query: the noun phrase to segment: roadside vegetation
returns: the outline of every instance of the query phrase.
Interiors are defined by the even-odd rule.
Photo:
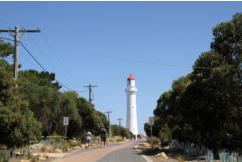
[[[157,101],[157,106],[154,110],[155,123],[153,127],[153,135],[159,138],[163,147],[176,142],[184,146],[183,151],[192,145],[196,148],[200,148],[200,152],[204,147],[212,152],[216,158],[220,157],[219,153],[224,152],[242,154],[242,79],[242,25],[242,13],[236,13],[231,21],[221,23],[213,28],[213,40],[211,43],[211,50],[202,53],[195,62],[193,68],[193,72],[179,78],[173,82],[172,89],[163,93]],[[144,127],[146,133],[149,137],[151,133],[149,124],[147,122]]]
[[[78,145],[85,142],[85,136],[88,129],[91,131],[94,136],[98,136],[101,128],[104,127],[109,131],[110,124],[105,114],[96,110],[94,105],[82,97],[78,96],[77,92],[73,91],[61,91],[62,85],[57,82],[55,78],[55,74],[44,71],[29,70],[19,71],[19,76],[16,81],[13,77],[13,65],[5,59],[13,57],[14,49],[12,45],[1,40],[0,41],[0,131],[0,161],[9,161],[9,154],[13,155],[15,150],[29,146],[34,143],[39,143],[44,137],[46,141],[51,141],[57,144],[51,151],[55,151],[57,149],[68,151],[68,148],[74,146],[74,142],[68,140],[74,138],[78,139]],[[128,130],[122,127],[117,126],[113,126],[113,135],[120,136],[119,142],[124,138],[131,138],[132,136]],[[69,117],[69,124],[67,128],[67,141],[63,141],[65,134],[65,126],[63,126],[63,117],[65,116]],[[51,149],[45,146],[39,149],[44,152]],[[52,136],[55,139],[47,139]]]

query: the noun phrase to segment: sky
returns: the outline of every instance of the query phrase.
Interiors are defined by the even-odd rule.
[[[153,115],[153,111],[156,107],[157,101],[162,93],[171,89],[172,82],[180,77],[192,72],[192,66],[201,53],[210,50],[210,44],[213,40],[212,29],[219,23],[232,20],[232,15],[238,12],[242,12],[242,2],[166,2],[162,1],[150,2],[99,2],[95,1],[83,2],[6,2],[0,1],[0,29],[14,29],[14,26],[18,25],[20,29],[26,29],[31,30],[40,29],[41,33],[27,33],[21,34],[20,40],[39,61],[45,69],[56,74],[56,79],[66,86],[78,92],[79,96],[88,99],[88,88],[82,87],[90,84],[99,86],[93,89],[95,109],[102,112],[111,111],[110,118],[112,124],[118,124],[118,118],[122,118],[122,126],[126,126],[126,96],[125,89],[127,85],[127,79],[131,72],[136,80],[137,94],[137,107],[138,127],[139,133],[144,133],[144,123],[148,122],[148,118]],[[22,66],[20,70],[34,69],[40,71],[42,70],[24,50],[21,46],[19,49],[19,62]],[[11,33],[0,33],[0,36],[6,37],[12,39]],[[12,62],[12,58],[8,58],[8,61]],[[66,88],[62,88],[61,91],[66,91]]]

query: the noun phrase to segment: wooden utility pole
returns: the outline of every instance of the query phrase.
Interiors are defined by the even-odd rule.
[[[122,118],[118,118],[119,122],[119,126],[121,127],[121,120],[124,120]]]
[[[92,94],[92,88],[97,87],[99,87],[97,85],[93,85],[89,84],[88,86],[82,86],[85,87],[89,88],[89,102],[91,103],[93,101]]]
[[[18,77],[18,53],[19,37],[19,33],[26,33],[33,32],[31,33],[36,32],[40,32],[40,30],[19,30],[19,27],[17,26],[15,26],[15,30],[0,30],[0,34],[1,32],[14,33],[14,78],[17,79]]]
[[[113,112],[111,111],[108,111],[104,113],[107,113],[109,122],[110,122],[110,128],[109,133],[111,139],[112,134],[111,133],[111,123],[109,114]]]
[[[19,30],[18,26],[15,26],[15,30],[14,41],[14,78],[17,79],[18,77],[18,52],[19,38]]]

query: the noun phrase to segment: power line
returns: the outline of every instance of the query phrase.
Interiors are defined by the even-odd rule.
[[[13,41],[15,40],[4,37],[0,37],[0,38],[6,40]]]
[[[60,63],[63,68],[63,69],[65,72],[65,73],[62,71],[59,72],[61,72],[66,76],[67,76],[66,78],[71,82],[73,81],[68,79],[72,77],[68,77],[69,76],[70,76],[67,70],[65,69],[67,69],[65,65],[61,60],[56,53],[54,49],[51,45],[47,38],[43,32],[41,32],[40,35],[42,39],[43,41],[44,39],[44,41],[52,54],[54,55],[58,63],[59,62]]]
[[[65,77],[67,76],[62,74],[64,74],[63,71],[66,68],[62,66],[61,65],[62,69],[60,70],[61,69],[54,65],[57,65],[55,64],[56,62],[56,58],[54,62],[52,61],[50,60],[52,60],[50,56],[52,55],[46,54],[48,53],[44,50],[42,50],[41,46],[39,46],[38,42],[37,42],[31,37],[30,36],[31,42],[36,46],[34,47],[38,48],[38,52],[39,51],[43,54],[44,54],[46,58],[47,58],[49,59],[45,59],[45,64],[41,63],[44,65],[48,64],[49,66],[47,67],[51,66],[52,67],[52,71],[56,71],[56,75],[57,73],[61,76],[63,76],[61,77],[65,79],[61,82],[63,82],[63,84],[69,83],[67,82],[63,81],[68,79],[68,81],[70,81],[69,78],[72,78],[70,77]],[[50,52],[51,54],[54,52]]]
[[[14,33],[14,78],[17,79],[18,77],[18,51],[19,41],[20,43],[19,38],[19,33],[38,33],[36,32],[40,33],[40,32],[39,28],[38,30],[28,30],[22,29],[24,30],[19,30],[19,27],[17,26],[15,26],[15,30],[0,30],[0,32],[9,33]]]
[[[31,53],[21,41],[19,41],[19,42],[25,50],[34,60],[45,72],[48,72],[40,63]],[[61,84],[61,85],[67,89],[71,90],[72,91],[76,91],[63,84],[59,81],[56,79],[54,80],[56,81]]]
[[[191,68],[191,66],[182,65],[168,64],[164,64],[156,62],[146,61],[139,60],[126,58],[118,57],[107,55],[100,54],[96,54],[86,53],[89,55],[95,55],[95,56],[107,58],[112,59],[123,61],[132,62],[132,63],[134,62],[144,64],[151,65],[155,65],[170,67],[185,68]],[[213,67],[205,67],[201,66],[199,67],[193,66],[194,69],[202,69],[207,70],[212,69],[210,70],[215,69],[226,69],[228,68],[217,67],[211,68]],[[238,70],[236,69],[229,69],[232,70]],[[1,36],[0,38],[2,38]]]
[[[184,65],[168,64],[158,63],[160,62],[145,61],[133,59],[126,58],[115,56],[106,55],[100,54],[87,53],[88,55],[92,55],[100,57],[112,59],[122,61],[130,62],[134,63],[134,62],[136,63],[150,65],[156,65],[164,67],[168,67],[185,68],[191,68],[191,66]],[[205,67],[199,66],[201,67],[197,66],[198,67],[194,66],[193,66],[194,69],[202,69],[206,70],[213,69],[226,69],[228,68],[217,67],[211,68],[213,67]],[[232,70],[238,70],[236,69],[229,69]]]
[[[32,58],[45,72],[48,72],[41,64],[31,53],[24,44],[20,41],[19,42],[19,43],[24,49]],[[59,84],[67,89],[72,90],[70,91],[83,92],[87,92],[83,90],[84,91],[77,91],[71,88],[70,88],[67,86],[63,84],[59,81],[56,79],[54,80],[57,81]],[[1,39],[10,40],[8,41],[13,41],[15,40],[3,37],[0,37]]]
[[[35,62],[46,72],[48,72],[40,63],[31,53],[20,40],[19,42],[21,45],[25,50],[32,58],[32,60],[33,58]]]

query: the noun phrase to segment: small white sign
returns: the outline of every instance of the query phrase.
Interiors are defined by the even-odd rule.
[[[150,125],[154,125],[154,117],[149,117],[149,123]]]
[[[63,125],[69,125],[69,117],[63,117]]]

